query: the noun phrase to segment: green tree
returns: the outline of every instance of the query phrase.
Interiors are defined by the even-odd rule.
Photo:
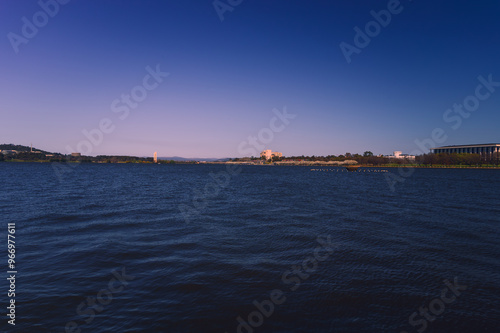
[[[276,156],[272,156],[271,160],[272,162],[281,161],[282,159],[282,157]]]
[[[369,157],[373,156],[373,153],[370,151],[365,151],[363,154],[364,157]]]

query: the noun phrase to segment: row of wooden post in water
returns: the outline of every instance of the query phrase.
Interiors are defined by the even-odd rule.
[[[359,169],[359,167],[345,167],[345,170],[344,168],[326,169],[323,168],[319,169],[311,169],[311,171],[315,171],[332,172],[388,172],[388,170],[384,169]]]

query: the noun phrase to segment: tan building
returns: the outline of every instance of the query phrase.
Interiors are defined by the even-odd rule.
[[[260,153],[260,158],[265,157],[266,160],[268,160],[272,158],[273,157],[282,157],[282,153],[280,152],[272,152],[272,150],[268,149],[269,150],[265,150]]]

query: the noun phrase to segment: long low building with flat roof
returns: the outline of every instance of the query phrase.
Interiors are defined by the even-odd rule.
[[[436,154],[444,153],[453,154],[451,153],[458,154],[492,154],[500,152],[500,143],[492,143],[490,144],[482,144],[460,145],[453,145],[434,148],[431,148],[431,151]]]

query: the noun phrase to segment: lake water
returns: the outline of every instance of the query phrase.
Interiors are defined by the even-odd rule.
[[[2,331],[29,332],[416,332],[499,332],[500,310],[500,170],[417,169],[391,192],[388,179],[401,176],[396,168],[384,172],[367,172],[311,171],[310,167],[243,166],[231,175],[223,165],[175,165],[91,164],[55,170],[51,164],[19,163],[0,163],[2,233],[4,241],[4,273],[7,269],[7,223],[16,222],[16,326],[7,325],[7,316],[0,325]],[[6,312],[8,283],[3,277],[2,306]]]

